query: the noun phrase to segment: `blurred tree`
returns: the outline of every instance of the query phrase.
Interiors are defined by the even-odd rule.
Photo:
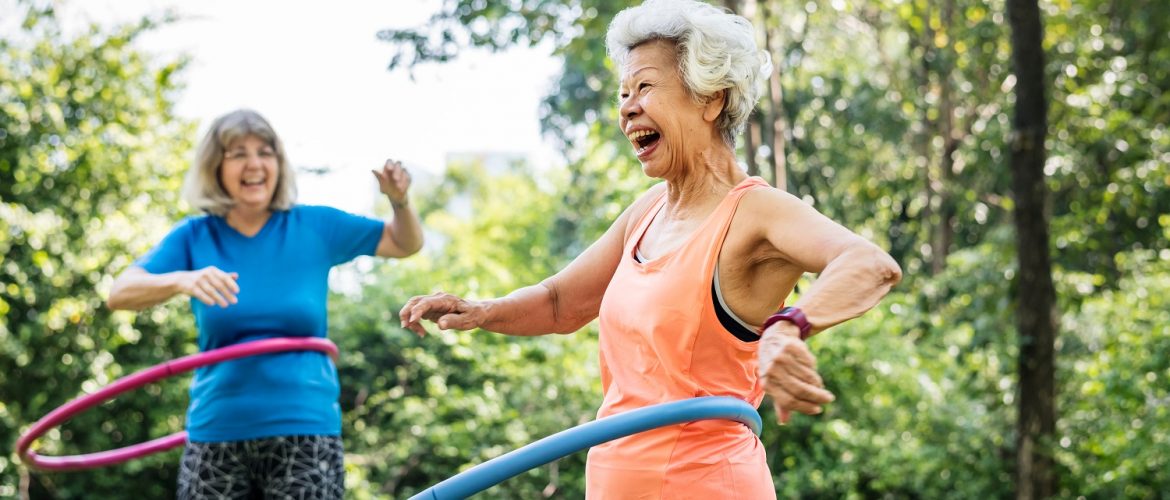
[[[1052,447],[1060,476],[1059,497],[1114,498],[1164,498],[1170,490],[1170,458],[1164,451],[1170,447],[1170,331],[1170,251],[1142,251],[1118,255],[1118,271],[1123,277],[1115,290],[1106,290],[1088,297],[1076,312],[1066,316],[1063,321],[1057,379],[1061,381],[1059,404],[1061,415]],[[1066,281],[1069,288],[1089,286],[1092,275],[1082,274]]]
[[[134,24],[104,29],[92,25],[79,33],[65,33],[52,6],[35,2],[18,4],[23,21],[19,32],[5,32],[0,40],[0,448],[0,497],[23,496],[67,498],[119,497],[128,494],[127,484],[146,497],[164,497],[174,490],[175,455],[141,461],[104,472],[56,474],[30,472],[11,454],[18,432],[59,405],[131,371],[183,354],[192,348],[190,319],[163,308],[141,315],[112,314],[104,307],[101,289],[175,219],[180,175],[194,130],[191,125],[172,117],[172,102],[178,87],[175,77],[185,61],[158,61],[130,47],[134,39],[168,19],[150,18]],[[186,384],[169,380],[88,412],[52,432],[35,446],[47,454],[75,454],[122,446],[181,430]]]
[[[1019,413],[1017,422],[1016,497],[1020,499],[1050,498],[1056,485],[1052,448],[1056,421],[1055,355],[1056,331],[1055,291],[1052,278],[1047,208],[1049,192],[1044,177],[1048,128],[1049,95],[1043,44],[1043,25],[1037,0],[1008,0],[1007,12],[1011,28],[1012,59],[1015,77],[1015,109],[1010,147],[1015,211],[1016,247],[1019,271],[1015,308],[1018,341]]]
[[[1049,156],[1045,169],[1052,191],[1052,234],[1055,245],[1054,265],[1093,274],[1095,287],[1114,288],[1121,276],[1116,256],[1136,250],[1170,248],[1170,241],[1163,236],[1169,222],[1159,216],[1170,213],[1170,128],[1170,35],[1170,6],[1164,2],[1135,0],[1106,1],[1094,1],[1042,4],[1046,22],[1046,42],[1052,85],[1052,136],[1048,142]]]
[[[555,231],[553,213],[567,176],[518,164],[491,172],[479,161],[452,165],[437,186],[419,188],[431,194],[418,198],[426,226],[433,232],[424,253],[407,261],[382,264],[367,286],[349,300],[333,300],[331,333],[343,351],[340,367],[351,490],[356,494],[405,498],[464,469],[543,437],[593,419],[599,399],[595,333],[591,327],[571,336],[517,338],[485,332],[437,332],[422,339],[398,327],[397,311],[410,296],[440,290],[468,297],[491,298],[539,281],[557,271],[550,250]],[[579,454],[525,473],[483,493],[483,498],[583,497],[584,454]]]
[[[545,43],[552,44],[554,53],[564,61],[562,73],[544,100],[541,109],[541,127],[560,147],[568,162],[571,189],[562,192],[562,202],[556,206],[556,236],[552,241],[554,253],[565,262],[585,249],[651,181],[641,174],[640,167],[624,146],[627,142],[617,124],[615,101],[618,88],[614,69],[606,54],[603,35],[613,15],[628,6],[628,2],[612,0],[589,0],[582,2],[564,2],[549,0],[526,0],[517,4],[490,1],[446,0],[439,11],[422,27],[411,29],[383,30],[377,36],[396,47],[388,69],[410,68],[417,64],[449,61],[463,50],[479,48],[495,51],[518,45],[533,47]]]
[[[761,45],[771,51],[776,72],[743,140],[748,171],[773,178],[778,168],[785,172],[787,188],[827,215],[891,250],[908,277],[880,310],[838,328],[816,343],[839,399],[824,418],[764,432],[781,493],[788,496],[916,496],[1005,497],[1013,495],[1017,403],[1026,392],[1015,364],[1031,357],[1012,341],[1013,298],[1038,298],[1021,289],[1024,274],[1050,272],[1014,262],[1015,242],[1011,215],[1022,213],[1011,193],[1012,115],[1021,76],[1013,67],[1006,3],[964,0],[860,1],[724,0],[717,3],[754,20]],[[1047,50],[1048,62],[1026,69],[1056,76],[1050,101],[1053,134],[1036,179],[1051,190],[1052,273],[1061,310],[1077,315],[1082,303],[1125,311],[1137,304],[1094,301],[1138,271],[1122,264],[1149,249],[1157,259],[1170,260],[1170,174],[1170,72],[1169,3],[1144,0],[1045,1],[1038,4],[1047,24],[1037,50]],[[610,17],[628,4],[593,0],[579,4],[447,0],[432,22],[415,30],[387,30],[380,34],[398,50],[391,69],[456,57],[461,50],[552,43],[566,71],[546,99],[543,128],[564,145],[573,187],[561,195],[573,212],[562,210],[556,247],[567,249],[559,258],[575,255],[644,185],[617,132],[613,104],[604,96],[618,88],[601,43]],[[1083,426],[1091,414],[1107,418],[1091,427],[1112,430],[1112,438],[1093,439],[1095,459],[1084,458],[1063,444],[1058,464],[1060,496],[1095,491],[1139,496],[1167,480],[1164,472],[1136,473],[1160,462],[1138,448],[1122,448],[1123,436],[1143,432],[1120,414],[1084,410],[1071,421]],[[1070,398],[1078,383],[1098,387],[1082,368],[1099,364],[1076,329],[1062,343],[1061,366],[1076,367],[1078,377],[1055,389],[1060,398]],[[1088,430],[1057,425],[1055,439],[1082,439]],[[1083,488],[1091,479],[1117,481],[1115,486]],[[901,340],[885,341],[895,331]]]
[[[1010,326],[1025,270],[1016,263],[1009,161],[1016,85],[1004,2],[961,0],[860,1],[726,0],[718,2],[752,19],[777,69],[744,141],[745,164],[769,178],[782,163],[788,189],[836,220],[891,250],[908,278],[878,309],[812,340],[828,384],[840,397],[822,417],[799,417],[786,428],[767,424],[763,436],[782,497],[1012,497],[1020,353]],[[418,187],[433,245],[420,258],[378,264],[359,293],[335,297],[330,306],[334,338],[341,347],[349,497],[404,497],[461,469],[592,417],[598,401],[594,326],[570,337],[515,339],[478,332],[437,334],[421,340],[389,324],[404,298],[436,288],[484,298],[546,277],[586,247],[649,184],[616,127],[614,70],[601,43],[608,21],[627,2],[445,0],[428,26],[380,33],[398,49],[392,68],[449,59],[468,49],[550,44],[565,67],[541,109],[544,130],[563,147],[567,171],[519,165],[500,170],[465,163],[436,185]],[[0,34],[0,445],[10,450],[19,430],[58,405],[115,377],[194,350],[189,315],[164,307],[143,315],[109,314],[101,305],[100,290],[178,217],[177,190],[193,126],[173,118],[170,105],[184,61],[156,61],[131,48],[132,41],[166,19],[66,34],[52,9],[19,2],[22,28]],[[1062,415],[1052,436],[1058,496],[1150,498],[1170,490],[1167,462],[1170,361],[1164,284],[1170,282],[1170,66],[1169,3],[1150,0],[1044,0],[1046,74],[1053,75],[1048,156],[1040,176],[1051,191],[1052,274],[1061,316],[1057,390]],[[37,444],[48,454],[77,453],[119,446],[181,429],[186,385],[180,379],[145,389],[80,416]],[[128,484],[145,497],[167,497],[173,492],[175,453],[96,473],[30,474],[9,455],[0,456],[0,497],[18,495],[23,482],[33,497],[122,497]],[[581,497],[583,454],[524,474],[485,494],[485,498]]]

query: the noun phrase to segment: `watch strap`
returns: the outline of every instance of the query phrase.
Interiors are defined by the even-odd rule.
[[[761,329],[761,335],[768,328],[779,321],[786,321],[791,323],[798,327],[801,340],[807,339],[811,332],[812,327],[803,311],[799,307],[790,307],[783,308],[766,319]]]

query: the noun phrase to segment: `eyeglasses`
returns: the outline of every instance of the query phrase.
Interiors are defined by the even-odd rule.
[[[241,150],[235,150],[224,153],[224,161],[239,162],[249,159],[252,155],[249,151]],[[270,149],[262,149],[255,154],[260,160],[265,161],[276,159],[276,152]]]

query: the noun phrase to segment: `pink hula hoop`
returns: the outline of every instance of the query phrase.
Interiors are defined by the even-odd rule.
[[[327,353],[336,361],[338,356],[337,346],[325,338],[305,337],[301,338],[274,338],[243,343],[186,356],[162,363],[118,379],[93,393],[76,398],[52,411],[33,424],[17,441],[16,450],[18,456],[29,465],[39,469],[57,471],[77,470],[101,467],[120,463],[183,445],[188,438],[185,430],[157,439],[112,450],[81,455],[52,457],[39,455],[29,449],[31,443],[48,431],[83,411],[105,402],[121,394],[153,382],[198,368],[238,358],[277,352],[306,350]]]

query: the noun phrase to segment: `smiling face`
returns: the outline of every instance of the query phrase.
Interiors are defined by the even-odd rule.
[[[234,202],[236,207],[251,210],[268,210],[277,186],[279,175],[279,162],[275,148],[264,140],[254,135],[248,135],[234,141],[226,147],[219,175],[221,185]]]
[[[685,174],[686,168],[719,138],[714,122],[722,108],[722,96],[698,102],[687,89],[679,73],[675,43],[663,40],[655,40],[637,46],[630,51],[621,74],[620,89],[619,124],[633,146],[646,174],[658,178],[669,178]]]

